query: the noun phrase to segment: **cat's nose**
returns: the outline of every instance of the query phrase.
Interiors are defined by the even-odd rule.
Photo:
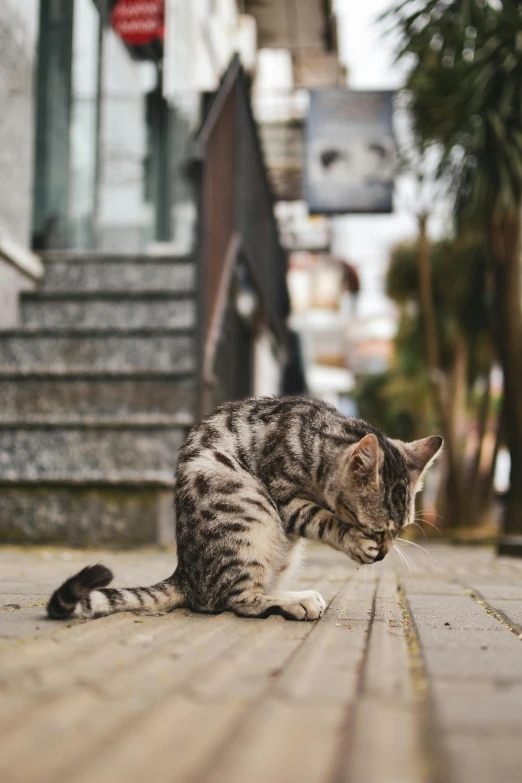
[[[380,547],[379,553],[375,559],[374,563],[375,562],[383,560],[385,556],[389,553],[393,545],[393,541],[390,536],[386,536]]]

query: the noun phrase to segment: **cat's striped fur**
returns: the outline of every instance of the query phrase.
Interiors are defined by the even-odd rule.
[[[222,405],[193,428],[179,456],[175,498],[178,565],[173,575],[155,586],[119,590],[106,588],[113,576],[103,565],[84,569],[55,592],[48,605],[49,617],[60,618],[76,613],[82,616],[97,616],[127,609],[142,613],[164,613],[181,606],[204,612],[232,611],[239,615],[262,616],[275,612],[294,619],[319,619],[326,606],[321,596],[315,591],[288,592],[280,584],[299,555],[304,539],[320,541],[343,552],[358,563],[367,564],[384,558],[400,530],[413,520],[415,492],[420,488],[421,476],[442,446],[442,439],[436,436],[409,444],[390,440],[365,421],[343,417],[334,407],[314,399],[294,397],[249,399]]]

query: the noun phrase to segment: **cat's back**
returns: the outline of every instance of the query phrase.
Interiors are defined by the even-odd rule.
[[[278,444],[311,434],[331,434],[341,437],[345,434],[348,420],[332,406],[320,400],[304,397],[258,397],[223,403],[207,416],[192,429],[180,454],[181,465],[195,457],[205,454],[227,453],[238,456],[248,469],[254,469],[257,456]]]
[[[294,423],[308,422],[312,424],[326,424],[328,420],[344,418],[336,409],[323,401],[312,398],[296,396],[272,396],[268,397],[253,397],[225,403],[219,406],[193,429],[194,435],[208,440],[209,435],[217,440],[219,434],[226,440],[229,434],[236,438],[243,436],[248,432],[263,432],[268,429],[286,431]]]

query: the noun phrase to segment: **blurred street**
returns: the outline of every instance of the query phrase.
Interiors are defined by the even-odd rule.
[[[321,591],[330,606],[318,624],[289,622],[274,616],[264,620],[239,619],[232,615],[204,616],[181,610],[160,618],[121,614],[88,622],[55,623],[44,619],[45,598],[60,581],[83,565],[101,559],[115,571],[117,586],[154,582],[172,571],[174,556],[167,552],[105,553],[50,549],[4,549],[0,618],[0,777],[3,783],[74,783],[215,781],[237,783],[349,781],[353,783],[482,783],[519,781],[522,683],[522,563],[494,556],[491,550],[432,545],[428,552],[408,552],[409,567],[389,556],[383,563],[361,568],[326,547],[312,547],[298,583]]]

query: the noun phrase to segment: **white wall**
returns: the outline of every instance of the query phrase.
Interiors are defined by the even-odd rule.
[[[0,0],[0,105],[1,109],[0,128],[0,229],[25,246],[29,246],[32,212],[34,123],[34,64],[36,52],[36,40],[38,13],[38,0]]]
[[[254,354],[254,375],[253,392],[254,396],[267,396],[278,394],[280,390],[281,380],[281,364],[275,352],[274,347],[275,343],[270,331],[265,328],[258,335],[255,343]]]
[[[0,237],[16,242],[23,249],[30,247],[32,208],[34,124],[33,82],[38,16],[38,0],[0,0],[0,104],[2,113],[0,119]],[[19,292],[35,287],[30,279],[0,257],[0,328],[14,328],[19,323]]]
[[[234,52],[243,50],[245,54],[245,67],[251,64],[253,52],[246,51],[256,44],[252,28],[252,20],[245,20],[239,14],[235,0],[167,0],[166,11],[165,69],[164,82],[165,95],[176,103],[183,102],[183,94],[190,90],[200,91],[214,91]]]

